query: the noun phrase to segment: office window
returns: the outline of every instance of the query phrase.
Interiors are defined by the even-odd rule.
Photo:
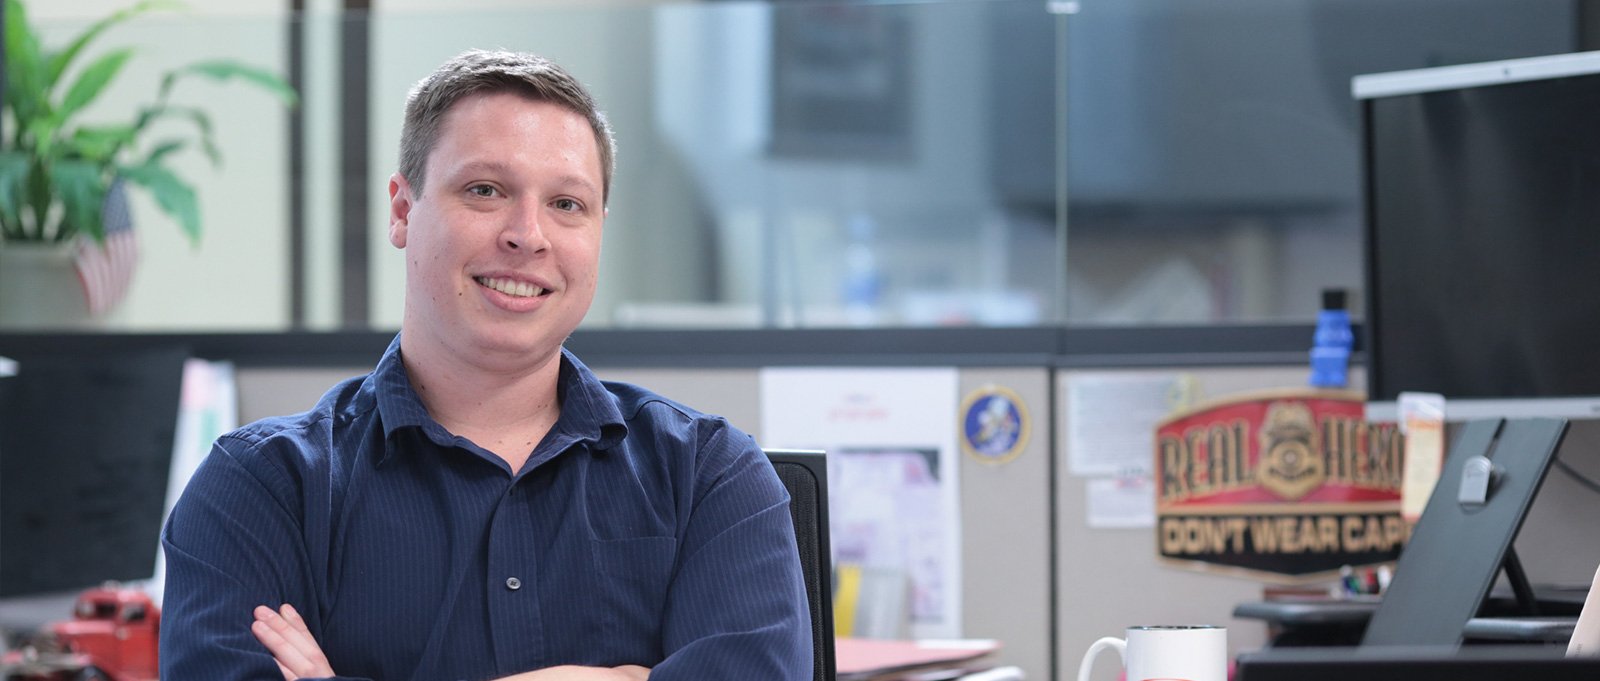
[[[146,259],[127,303],[98,327],[117,330],[396,327],[403,302],[403,259],[386,241],[386,180],[395,165],[401,106],[412,82],[468,46],[519,48],[553,56],[589,84],[613,118],[621,144],[598,295],[589,327],[754,327],[1236,324],[1310,321],[1324,287],[1360,287],[1361,219],[1358,130],[1348,79],[1357,74],[1566,52],[1582,48],[1580,0],[949,0],[941,2],[530,3],[480,0],[446,10],[420,0],[380,3],[369,12],[340,11],[322,3],[293,16],[260,8],[242,17],[220,0],[205,0],[190,14],[156,14],[107,33],[104,48],[135,44],[145,60],[94,106],[110,113],[140,104],[163,65],[222,55],[287,70],[295,49],[302,65],[303,106],[292,114],[238,91],[201,89],[186,95],[217,100],[217,133],[228,163],[218,172],[192,159],[207,230],[199,251],[185,247],[175,226],[148,201],[134,201]],[[69,35],[89,19],[40,12],[49,36]],[[290,116],[300,116],[300,174],[290,178]]]

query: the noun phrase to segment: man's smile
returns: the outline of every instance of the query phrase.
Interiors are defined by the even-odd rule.
[[[547,290],[527,282],[523,282],[508,278],[484,277],[473,277],[479,285],[515,297],[535,297],[545,294]]]

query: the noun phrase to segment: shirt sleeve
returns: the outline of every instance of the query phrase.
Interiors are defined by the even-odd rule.
[[[666,658],[651,671],[651,681],[682,681],[712,679],[761,679],[807,681],[813,678],[812,638],[808,606],[787,493],[765,455],[749,436],[725,426],[711,434],[702,449],[697,495],[682,543],[679,565],[667,598],[662,637]]]
[[[294,480],[260,461],[251,470],[229,449],[248,450],[247,443],[220,439],[191,479],[163,530],[166,573],[159,655],[161,678],[168,681],[280,681],[283,677],[271,655],[250,631],[255,606],[293,603],[303,614],[317,637],[317,608]]]

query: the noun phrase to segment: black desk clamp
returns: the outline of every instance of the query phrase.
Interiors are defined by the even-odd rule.
[[[1471,510],[1484,505],[1504,474],[1504,469],[1496,466],[1487,457],[1479,455],[1469,458],[1464,464],[1458,492],[1458,502],[1465,508]]]

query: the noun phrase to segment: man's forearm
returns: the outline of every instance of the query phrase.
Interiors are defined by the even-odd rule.
[[[289,604],[284,604],[279,611],[260,605],[253,613],[255,620],[251,630],[258,639],[273,655],[287,681],[296,681],[303,678],[326,678],[335,674],[318,644],[298,612]],[[549,668],[506,677],[498,681],[647,681],[650,669],[629,665],[613,668],[582,667],[569,665]]]

